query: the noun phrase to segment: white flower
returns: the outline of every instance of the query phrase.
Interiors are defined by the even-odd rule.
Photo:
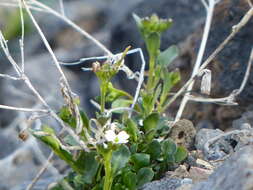
[[[105,137],[107,141],[112,142],[116,139],[117,135],[115,134],[114,130],[107,130],[105,133]]]
[[[107,130],[105,133],[105,137],[108,142],[112,142],[116,144],[123,144],[128,142],[129,135],[124,131],[122,131],[118,134],[116,134],[114,130]]]
[[[118,140],[118,144],[123,144],[128,142],[129,135],[124,131],[121,131],[117,136],[116,138],[119,138],[115,140]]]

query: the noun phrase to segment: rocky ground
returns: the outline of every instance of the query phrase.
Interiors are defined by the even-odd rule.
[[[174,131],[171,135],[177,142],[183,144],[192,150],[187,162],[179,167],[175,172],[168,172],[166,178],[145,185],[142,189],[165,190],[248,190],[253,189],[253,165],[252,161],[253,153],[253,103],[252,93],[253,83],[253,75],[250,75],[246,88],[237,100],[240,105],[235,107],[208,104],[188,103],[183,117],[192,121],[184,120],[178,124],[178,131]],[[144,45],[142,41],[132,18],[133,12],[141,16],[146,16],[155,13],[164,18],[169,17],[174,19],[174,26],[163,36],[162,47],[164,49],[173,44],[177,44],[180,48],[180,57],[171,65],[171,69],[178,68],[182,75],[181,86],[190,76],[200,42],[205,16],[205,11],[201,1],[191,0],[179,0],[175,1],[161,0],[130,0],[126,1],[114,0],[88,0],[84,1],[72,0],[65,3],[67,16],[91,33],[115,53],[123,50],[126,46],[130,45],[134,48],[140,47],[144,49]],[[36,174],[50,151],[31,137],[26,142],[22,142],[17,138],[19,130],[24,127],[27,115],[13,112],[0,111],[0,171],[4,171],[0,176],[0,190],[23,190]],[[234,89],[238,88],[243,78],[253,41],[252,29],[253,25],[253,19],[221,53],[213,62],[209,68],[213,74],[211,97],[225,97]],[[52,106],[58,109],[62,102],[55,68],[50,63],[52,62],[38,36],[33,32],[25,39],[26,69],[32,81]],[[98,48],[75,32],[66,25],[55,18],[37,13],[37,18],[50,43],[54,47],[57,57],[63,61],[75,61],[82,57],[94,56],[104,54]],[[238,22],[249,8],[246,0],[223,0],[216,8],[214,19],[205,57],[207,57],[230,32],[232,26]],[[97,81],[93,74],[80,72],[80,66],[64,67],[66,74],[74,91],[81,97],[82,104],[86,110],[93,110],[88,100],[98,94]],[[23,85],[16,82],[0,79],[0,104],[30,107],[37,106],[37,102]],[[56,159],[55,164],[51,166],[34,189],[39,190],[45,189],[47,185],[60,178],[68,170],[64,163]],[[136,84],[131,83],[122,76],[117,78],[116,83],[131,92]],[[137,55],[130,55],[126,61],[133,70],[139,69],[139,60]],[[0,73],[14,73],[0,53]],[[9,42],[15,58],[19,59],[16,39]],[[173,105],[168,114],[173,116],[180,100]],[[182,130],[186,136],[179,139],[177,135]],[[46,119],[45,122],[53,122]]]

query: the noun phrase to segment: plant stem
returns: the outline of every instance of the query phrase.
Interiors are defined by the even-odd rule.
[[[150,56],[149,67],[149,73],[147,87],[147,91],[150,91],[152,88],[154,76],[155,64],[155,58],[154,56]]]
[[[204,5],[206,8],[207,14],[204,30],[201,42],[200,48],[198,52],[197,59],[193,69],[192,75],[191,75],[192,77],[196,75],[198,72],[201,65],[204,54],[206,48],[208,37],[209,35],[212,22],[213,15],[216,3],[215,0],[209,0],[209,6],[208,4],[207,8],[205,4]],[[191,94],[187,92],[183,98],[176,116],[175,121],[181,120],[180,119],[183,113],[185,107],[189,99],[187,95]],[[187,91],[191,91],[194,85],[194,81],[187,87]]]
[[[114,151],[110,150],[109,149],[109,153],[108,151],[104,156],[104,160],[105,174],[105,178],[103,190],[111,190],[113,180],[112,175],[112,169],[111,164],[112,152]]]
[[[107,83],[102,81],[100,84],[101,94],[101,101],[100,99],[101,103],[100,101],[101,107],[101,113],[104,113],[105,109],[105,102],[107,87]]]

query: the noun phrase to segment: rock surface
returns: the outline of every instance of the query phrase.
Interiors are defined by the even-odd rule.
[[[194,143],[196,134],[196,130],[191,121],[184,119],[177,121],[173,126],[169,133],[169,137],[178,145],[183,146],[189,150],[195,149],[194,148]]]
[[[192,182],[191,180],[183,179],[164,178],[158,181],[154,181],[146,184],[142,187],[142,190],[176,190],[183,185],[187,184],[191,184]]]
[[[249,190],[253,189],[253,158],[252,160],[253,154],[253,146],[251,145],[245,147],[238,151],[227,160],[209,177],[207,181],[201,183],[195,186],[192,190],[227,190]]]
[[[252,31],[253,21],[251,20],[234,38],[213,61],[208,68],[212,70],[212,88],[211,97],[224,97],[230,94],[235,89],[239,88],[244,76],[253,41]],[[184,113],[184,117],[194,121],[207,120],[212,121],[215,127],[215,128],[226,129],[231,126],[233,120],[239,117],[252,102],[252,85],[253,75],[251,74],[244,90],[237,99],[240,105],[236,107],[189,103]],[[216,7],[214,17],[206,50],[204,59],[208,57],[229,34],[233,25],[237,24],[249,8],[247,1],[241,0],[223,0]],[[180,69],[186,71],[191,70],[196,58],[196,54],[200,41],[200,34],[203,30],[199,27],[182,47],[186,47],[185,54],[189,55],[189,59],[192,66],[186,65],[185,69]],[[197,110],[194,113],[193,110]]]
[[[209,160],[216,160],[223,159],[234,152],[245,146],[253,143],[253,129],[251,128],[245,128],[245,129],[229,131],[230,132],[223,132],[219,130],[205,129],[201,129],[198,133],[196,137],[196,141],[195,145],[197,149],[203,151],[205,158]]]

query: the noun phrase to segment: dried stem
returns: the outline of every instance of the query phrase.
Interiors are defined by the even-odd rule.
[[[20,13],[21,25],[21,35],[20,44],[21,60],[21,69],[23,73],[24,71],[24,31],[25,33],[24,28],[24,19],[22,6],[22,2],[23,1],[19,0],[19,9]]]
[[[129,115],[128,117],[130,118],[134,109],[135,106],[139,97],[140,92],[144,79],[145,66],[146,64],[142,50],[139,48],[136,50],[140,53],[142,64],[140,74],[137,87],[136,89],[134,98],[133,103],[131,106],[131,111],[130,109]]]
[[[72,97],[72,93],[68,82],[64,74],[56,57],[54,53],[45,36],[41,30],[38,24],[32,14],[29,7],[27,5],[25,1],[26,0],[22,0],[25,8],[32,21],[36,28],[43,42],[51,56],[54,62],[54,63],[58,70],[61,75],[62,80],[63,78],[64,84],[65,84],[68,91],[69,96]]]
[[[244,89],[249,77],[251,68],[253,63],[253,48],[252,48],[250,56],[247,67],[244,77],[243,81],[242,82],[240,87],[236,93],[236,95],[239,95],[243,90]]]
[[[38,112],[45,113],[49,113],[49,111],[45,109],[36,109],[26,108],[22,108],[10,106],[4,105],[0,105],[0,109],[12,110],[16,111],[29,112]]]
[[[0,32],[0,44],[7,58],[8,59],[19,76],[24,82],[27,86],[33,93],[42,103],[47,109],[48,113],[57,121],[58,121],[63,128],[65,130],[76,140],[85,151],[89,151],[89,150],[86,145],[79,137],[79,136],[74,133],[72,129],[66,126],[65,124],[58,116],[50,107],[39,93],[34,87],[31,82],[29,78],[25,75],[12,57],[9,52],[7,43],[3,36],[1,30]]]
[[[253,4],[251,0],[247,0],[248,3],[250,7],[253,7]]]
[[[193,82],[194,82],[198,74],[202,72],[211,62],[223,49],[233,38],[242,28],[246,25],[253,15],[253,8],[251,8],[244,16],[237,25],[233,26],[232,31],[229,35],[217,48],[207,59],[201,66],[197,74],[191,77],[184,85],[181,89],[177,91],[177,92],[167,103],[162,111],[165,111],[176,99],[186,91],[187,91],[187,87]]]
[[[31,0],[29,1],[35,4],[33,5],[36,5],[54,15],[62,20],[68,24],[76,30],[81,34],[83,35],[90,40],[99,47],[107,54],[112,57],[113,55],[104,45],[88,33],[73,22],[66,17],[61,15],[61,14],[51,8],[36,0]]]
[[[64,17],[65,15],[65,13],[63,0],[59,0],[60,7],[61,13]]]
[[[209,2],[208,6],[206,2],[202,0],[202,2],[206,8],[207,14],[204,30],[200,47],[197,57],[196,63],[195,63],[191,77],[192,77],[197,74],[199,69],[202,62],[203,57],[205,50],[208,38],[210,31],[213,15],[214,9],[216,4],[214,0],[209,0]],[[186,93],[182,100],[178,111],[175,120],[175,122],[179,120],[181,117],[185,107],[189,99],[188,95],[190,95],[190,93]],[[194,81],[187,87],[187,91],[191,91],[194,85]]]
[[[46,162],[37,174],[36,176],[32,181],[26,188],[26,190],[32,190],[33,188],[37,182],[39,180],[46,170],[51,163],[53,158],[54,154],[55,153],[51,152]]]
[[[0,6],[8,7],[12,8],[16,8],[20,6],[15,2],[17,1],[13,2],[0,2]],[[45,12],[47,13],[49,12],[45,10],[31,5],[31,3],[30,5],[28,1],[28,4],[29,8],[35,11],[41,12]]]
[[[21,78],[15,77],[5,74],[0,74],[0,77],[9,79],[14,80],[23,80]]]

